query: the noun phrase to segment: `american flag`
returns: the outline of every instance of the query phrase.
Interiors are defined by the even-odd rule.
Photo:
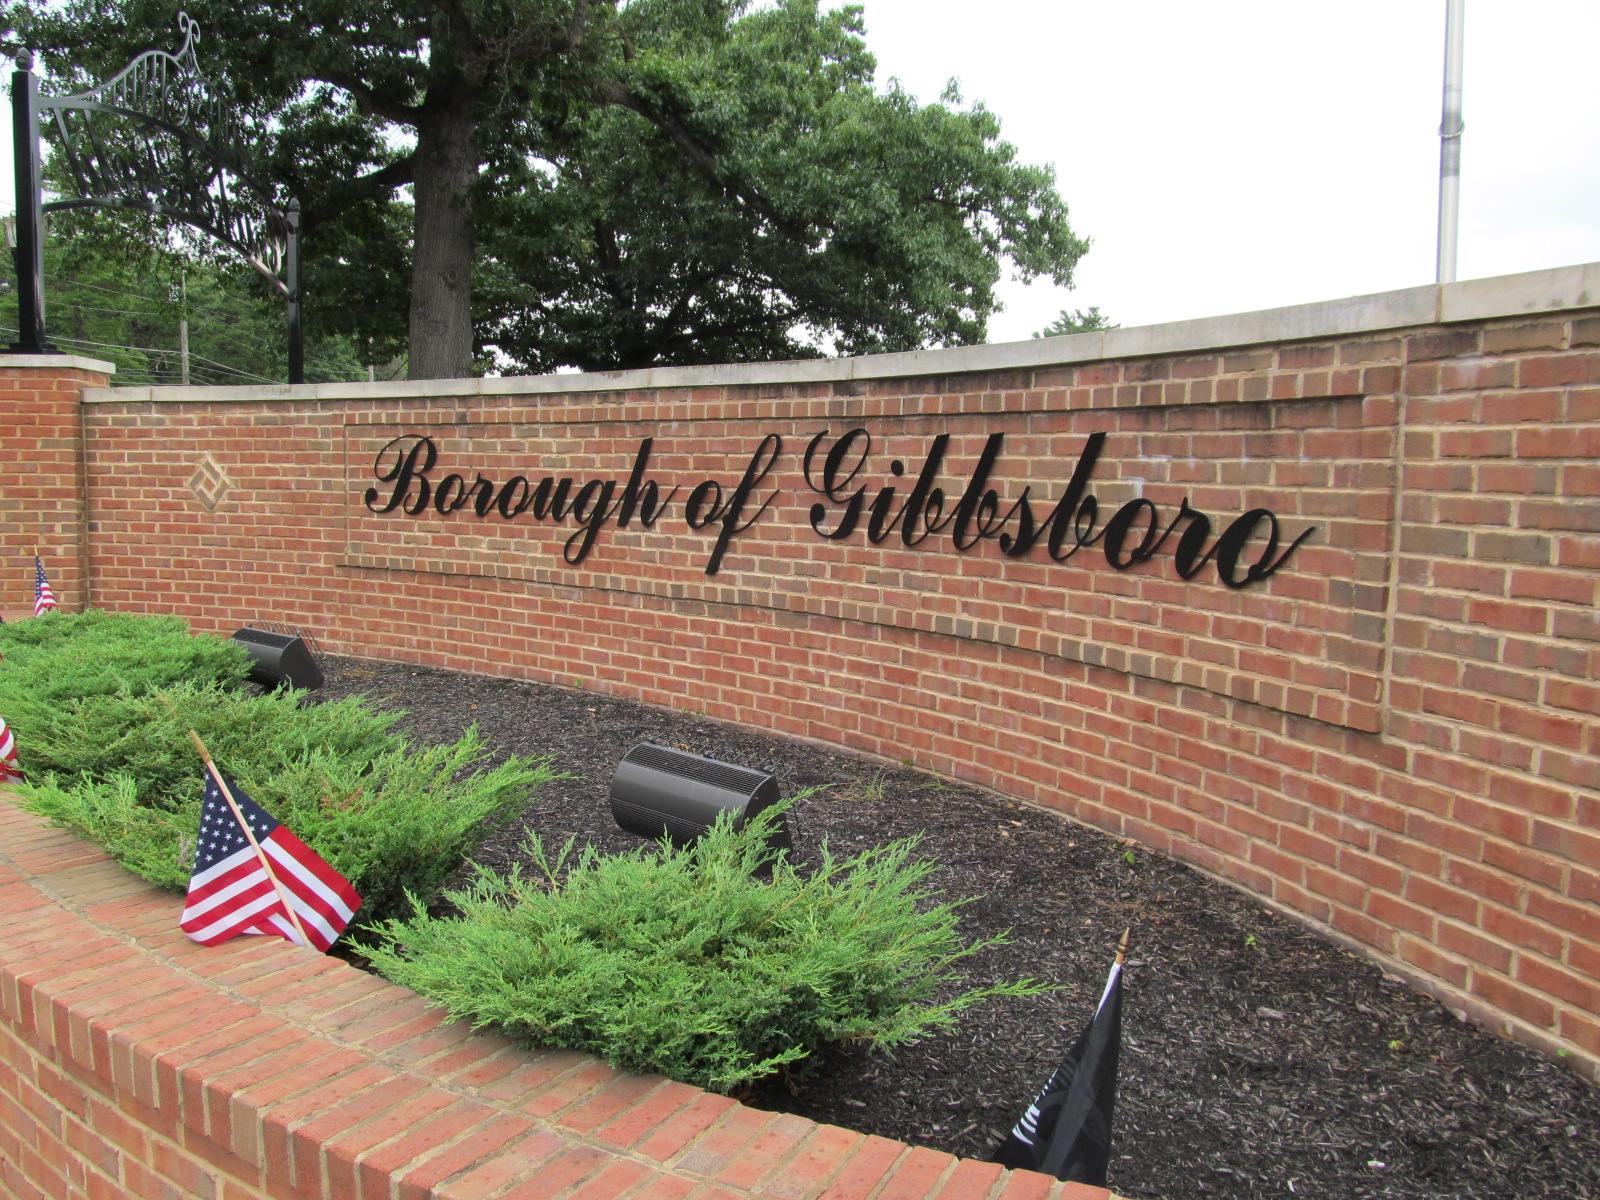
[[[0,783],[11,779],[22,781],[24,776],[18,764],[16,747],[13,735],[3,718],[0,718]]]
[[[36,576],[36,593],[34,605],[34,616],[38,617],[44,612],[57,609],[58,605],[55,597],[46,577],[40,558],[37,554],[35,558]]]
[[[269,875],[238,824],[212,773],[208,769],[193,867],[180,926],[191,939],[210,946],[242,934],[275,934],[297,944],[304,944]],[[334,943],[362,902],[349,883],[292,833],[229,781],[229,789],[313,946],[324,953]]]

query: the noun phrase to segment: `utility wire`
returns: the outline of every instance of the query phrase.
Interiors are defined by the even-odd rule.
[[[163,317],[168,315],[157,310],[130,310],[85,304],[68,299],[64,299],[57,302],[61,307],[79,311],[104,313],[134,318],[154,318]]]
[[[283,381],[263,376],[238,368],[231,367],[227,365],[191,352],[190,357],[192,361],[197,361],[215,368],[249,379],[270,384],[277,384]]]
[[[103,342],[61,334],[51,334],[54,340],[75,345],[127,352],[176,356],[180,351],[175,347],[153,347]],[[276,384],[283,381],[264,376],[191,353],[191,359],[208,365],[214,369],[247,380],[270,384]],[[0,330],[14,334],[16,329],[0,326]]]
[[[79,287],[112,295],[130,297],[150,302],[155,300],[148,293],[136,292],[130,290],[105,286],[58,276],[44,275],[46,282],[54,282],[61,286],[68,286]]]

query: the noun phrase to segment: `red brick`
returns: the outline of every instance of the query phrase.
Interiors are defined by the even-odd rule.
[[[670,1162],[674,1168],[705,1176],[714,1176],[777,1119],[774,1115],[736,1105],[725,1112],[718,1121],[688,1143],[677,1158]]]
[[[935,1188],[952,1168],[956,1160],[944,1153],[917,1146],[900,1159],[885,1185],[877,1194],[876,1200],[924,1200],[934,1194]]]
[[[818,1195],[850,1156],[865,1143],[865,1135],[832,1126],[822,1125],[814,1128],[791,1157],[774,1168],[758,1189],[760,1194],[779,1200],[811,1200]]]
[[[1002,1168],[995,1164],[970,1160],[961,1160],[937,1194],[943,1200],[963,1200],[967,1197],[988,1195],[1002,1174]]]
[[[1541,1029],[1550,1029],[1555,1023],[1555,1007],[1545,998],[1500,976],[1486,972],[1475,972],[1470,983],[1470,991],[1488,1001],[1502,1011]]]
[[[399,1175],[398,1200],[427,1200],[433,1193],[434,1186],[509,1148],[518,1148],[529,1135],[538,1131],[532,1123],[524,1119],[507,1115],[488,1119],[465,1137],[457,1139]]]
[[[860,1146],[843,1165],[822,1195],[820,1200],[855,1200],[859,1197],[871,1195],[878,1182],[890,1173],[901,1156],[908,1152],[904,1144],[870,1134]]]
[[[619,1075],[609,1081],[588,1099],[560,1115],[558,1124],[581,1134],[589,1134],[621,1113],[642,1101],[666,1082],[658,1076]]]
[[[741,1149],[737,1155],[716,1172],[716,1181],[734,1189],[750,1188],[763,1179],[776,1164],[789,1156],[814,1128],[809,1121],[782,1113],[763,1126],[753,1139]]]
[[[539,1181],[545,1164],[567,1150],[572,1143],[549,1132],[537,1131],[527,1135],[515,1147],[495,1154],[476,1167],[471,1168],[440,1184],[435,1191],[440,1200],[480,1200],[485,1196],[496,1195],[513,1183]]]
[[[495,1200],[547,1200],[597,1174],[614,1160],[595,1148],[576,1145],[541,1165],[535,1177],[500,1194]]]
[[[1353,339],[989,373],[929,389],[889,379],[785,389],[720,387],[528,398],[389,398],[373,404],[77,405],[75,376],[28,370],[0,398],[0,415],[26,405],[1,452],[56,474],[16,495],[45,513],[69,584],[88,594],[77,551],[95,542],[95,595],[115,608],[177,608],[217,633],[227,606],[270,599],[289,612],[315,604],[314,583],[276,577],[249,559],[259,543],[297,541],[321,564],[383,559],[376,519],[349,516],[347,476],[364,474],[383,432],[365,419],[450,427],[449,454],[501,469],[519,461],[516,443],[458,423],[519,421],[591,441],[583,455],[623,467],[640,428],[673,425],[657,449],[664,481],[722,474],[749,450],[743,424],[756,417],[798,439],[842,405],[897,447],[935,417],[955,428],[949,475],[958,479],[991,429],[1007,433],[1001,499],[1030,479],[1056,487],[1093,420],[1110,435],[1097,480],[1106,512],[1136,463],[1163,464],[1145,488],[1166,513],[1184,493],[1220,521],[1256,502],[1275,507],[1287,534],[1307,523],[1319,532],[1269,584],[1233,592],[1207,573],[1183,584],[1164,558],[1122,575],[1088,552],[1065,564],[997,557],[988,543],[960,556],[935,539],[910,558],[892,544],[826,543],[805,529],[806,487],[788,453],[771,480],[784,499],[736,542],[721,577],[704,577],[704,537],[660,526],[646,562],[634,543],[602,543],[587,565],[562,566],[554,527],[505,527],[516,549],[493,557],[526,577],[484,577],[487,555],[440,520],[411,528],[443,573],[420,577],[403,561],[347,568],[332,640],[356,650],[569,681],[575,671],[603,690],[918,762],[1043,803],[1277,896],[1450,982],[1478,959],[1430,943],[1432,925],[1556,965],[1556,944],[1584,944],[1599,871],[1593,802],[1597,552],[1583,504],[1600,490],[1600,401],[1590,319],[1555,313]],[[439,1068],[536,1115],[561,1113],[596,1136],[687,1154],[724,1115],[695,1101],[655,1116],[648,1096],[616,1107],[615,1076],[575,1059],[484,1060],[392,988],[273,945],[191,950],[172,934],[160,950],[183,979],[221,979],[250,993],[297,987],[306,1019]],[[22,836],[17,853],[116,928],[145,939],[173,901],[122,888],[101,852],[46,829]],[[138,511],[182,484],[171,468],[208,451],[224,462],[249,501],[216,525],[196,512],[172,529]],[[22,1004],[78,1067],[110,1065],[106,1022],[92,1027],[43,976],[0,985],[0,1005]],[[116,1074],[140,1101],[164,1098],[176,1080],[160,1013],[124,1011]],[[203,527],[226,585],[213,599],[173,602],[188,571],[173,549]],[[282,502],[260,488],[252,460],[284,446],[310,488]],[[454,574],[480,582],[447,632],[427,617]],[[25,580],[0,576],[0,608],[27,603]],[[41,921],[15,934],[48,956],[52,935]],[[793,592],[783,562],[804,564],[806,588]],[[1403,439],[1394,391],[1412,391]],[[86,444],[85,488],[72,458]],[[551,577],[573,594],[545,597]]]
[[[446,1094],[424,1091],[416,1093],[385,1092],[359,1094],[292,1130],[289,1141],[294,1186],[302,1191],[312,1191],[325,1170],[331,1183],[336,1183],[347,1198],[355,1195],[355,1163],[358,1156],[371,1147],[378,1146],[449,1105],[452,1099]]]
[[[1440,949],[1469,959],[1502,974],[1509,973],[1511,968],[1512,952],[1507,946],[1484,937],[1474,931],[1446,922],[1439,925],[1436,943]]]

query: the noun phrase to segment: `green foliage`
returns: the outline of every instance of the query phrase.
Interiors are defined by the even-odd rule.
[[[1064,310],[1044,329],[1033,334],[1034,339],[1113,329],[1119,327],[1102,314],[1097,306],[1091,306],[1087,309],[1071,310]]]
[[[12,723],[20,722],[25,711],[50,709],[63,701],[127,692],[137,695],[188,680],[234,686],[245,681],[251,660],[241,646],[223,639],[192,636],[178,617],[150,617],[91,610],[72,614],[57,611],[35,619],[0,625],[0,652],[6,656],[0,679],[0,710]]]
[[[345,876],[362,896],[364,919],[381,920],[406,911],[406,894],[430,895],[491,830],[520,814],[533,790],[550,778],[548,766],[513,757],[491,769],[481,769],[488,752],[474,730],[454,743],[407,752],[391,734],[373,738],[373,716],[355,700],[297,710],[291,696],[248,698],[219,693],[174,694],[175,701],[194,699],[226,710],[213,726],[244,733],[242,740],[203,737],[230,778]],[[156,727],[153,749],[101,774],[32,776],[34,755],[29,754],[30,784],[23,789],[23,805],[97,841],[120,863],[155,884],[180,891],[186,886],[200,810],[202,768],[185,734]],[[306,716],[302,726],[282,728],[273,721],[296,711]],[[137,740],[134,730],[114,730],[112,736],[124,746]],[[179,703],[180,722],[197,710]],[[334,718],[327,729],[317,728],[322,714]]]
[[[249,657],[230,641],[190,636],[178,619],[91,612],[18,622],[0,627],[0,711],[15,730],[29,783],[21,789],[24,806],[91,837],[126,867],[161,887],[186,887],[203,786],[203,769],[187,734],[195,729],[227,775],[341,872],[364,898],[363,916],[378,920],[404,912],[406,892],[429,896],[490,831],[521,813],[533,791],[551,776],[547,764],[514,757],[485,770],[488,751],[474,729],[451,744],[410,751],[392,727],[402,714],[372,710],[359,697],[308,706],[302,694],[284,691],[253,695],[239,689]]]
[[[255,696],[217,686],[176,684],[154,693],[125,692],[63,700],[44,712],[25,708],[13,724],[26,739],[25,768],[31,777],[51,773],[66,778],[108,779],[121,774],[137,780],[142,804],[171,811],[197,804],[202,769],[187,732],[194,728],[222,767],[281,820],[268,798],[290,766],[315,755],[333,756],[356,770],[369,770],[383,756],[402,750],[404,740],[389,731],[399,714],[371,711],[358,698],[302,707],[299,695],[284,690]]]
[[[287,325],[283,300],[265,292],[255,272],[234,258],[181,244],[169,244],[148,216],[91,211],[51,214],[45,248],[45,279],[49,337],[64,349],[115,363],[114,385],[178,384],[182,379],[179,327],[187,320],[190,383],[201,385],[282,381],[287,375]],[[305,366],[307,382],[367,379],[363,352],[350,337],[326,334],[326,325],[313,324],[307,334]],[[16,283],[8,277],[0,281],[0,304],[8,303]]]
[[[969,343],[984,337],[1002,264],[1066,284],[1087,245],[1072,232],[1050,169],[1019,163],[994,114],[949,90],[941,103],[922,105],[895,87],[877,92],[860,9],[805,0],[470,0],[429,6],[406,0],[349,0],[335,9],[312,0],[191,0],[184,7],[202,26],[201,65],[225,104],[242,118],[259,171],[303,203],[309,329],[345,332],[369,353],[405,319],[407,290],[472,325],[480,364],[539,370],[753,359]],[[175,44],[172,6],[152,0],[12,0],[6,16],[22,41],[44,50],[54,92],[105,79],[140,48]],[[422,350],[443,336],[413,307],[411,362],[436,361]],[[457,276],[476,255],[471,289]],[[470,347],[450,366],[466,374]]]
[[[730,1091],[782,1071],[801,1071],[820,1050],[835,1043],[890,1048],[951,1025],[961,1010],[987,997],[1035,994],[1044,989],[1028,980],[959,991],[961,961],[1002,939],[964,944],[957,928],[957,904],[941,901],[926,881],[935,864],[915,857],[913,839],[836,861],[824,848],[819,868],[804,877],[782,858],[772,864],[771,882],[755,879],[776,807],[737,832],[726,819],[687,849],[664,844],[604,858],[588,847],[574,860],[570,841],[553,861],[535,836],[525,847],[537,874],[480,872],[471,888],[444,893],[456,916],[432,916],[418,899],[409,915],[374,927],[378,943],[361,950],[382,973],[477,1026],[494,1026],[529,1043],[584,1049],[626,1069],[663,1074],[718,1091]]]
[[[656,23],[665,5],[626,14],[638,56],[629,66],[637,88],[671,109],[672,120],[626,107],[593,107],[568,116],[554,172],[541,165],[506,172],[479,202],[505,230],[479,276],[490,322],[479,332],[507,361],[536,372],[571,363],[587,369],[815,356],[823,344],[849,354],[968,343],[983,339],[1003,258],[1024,278],[1045,274],[1065,284],[1086,246],[1071,231],[1048,169],[1023,166],[999,136],[999,121],[980,105],[964,109],[956,92],[926,107],[897,88],[878,94],[856,11],[791,2],[750,12],[721,29],[688,35]],[[715,148],[714,164],[683,154],[685,137]]]

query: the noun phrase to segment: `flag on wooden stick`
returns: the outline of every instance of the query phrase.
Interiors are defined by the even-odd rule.
[[[24,781],[24,775],[19,766],[14,736],[4,719],[0,716],[0,784],[11,780]]]
[[[362,902],[348,882],[289,830],[266,812],[219,771],[196,734],[190,733],[206,765],[205,789],[193,868],[180,924],[190,939],[211,946],[241,934],[272,934],[326,952],[338,938]]]
[[[1036,1099],[998,1149],[993,1160],[1008,1168],[1040,1171],[1062,1180],[1104,1187],[1108,1173],[1120,1040],[1123,965],[1130,933],[1125,931],[1095,1014]]]
[[[49,584],[39,556],[36,552],[35,557],[36,578],[35,583],[34,617],[38,617],[47,611],[56,610],[58,606],[57,601]]]

